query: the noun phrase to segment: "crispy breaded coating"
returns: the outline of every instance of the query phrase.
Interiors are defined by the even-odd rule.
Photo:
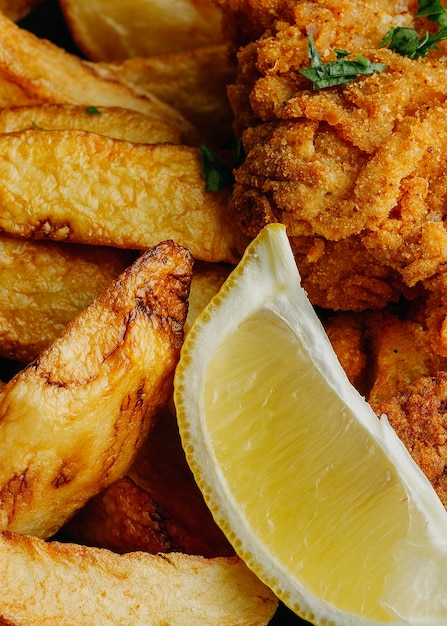
[[[232,203],[236,221],[247,235],[253,236],[267,223],[277,221],[286,223],[305,286],[313,303],[327,308],[360,310],[398,301],[401,295],[411,299],[432,288],[433,278],[444,273],[447,260],[446,202],[447,106],[447,69],[444,42],[422,59],[411,59],[380,45],[385,35],[394,26],[414,27],[420,36],[435,26],[428,19],[416,17],[417,2],[319,0],[285,1],[220,0],[227,32],[232,36],[237,63],[237,80],[228,90],[235,117],[235,131],[242,140],[246,158],[237,171]],[[364,56],[371,62],[385,64],[386,69],[331,88],[316,90],[300,70],[309,68],[308,35],[311,31],[323,64],[336,59],[336,48]]]
[[[365,330],[365,320],[363,316],[348,312],[341,313],[332,315],[323,321],[324,327],[333,348],[338,358],[352,385],[362,394],[366,396],[368,380],[368,365],[367,348]]]
[[[441,372],[434,376],[422,377],[415,381],[404,391],[383,402],[373,402],[372,407],[378,416],[386,414],[389,421],[415,461],[420,467],[432,484],[443,504],[447,507],[447,413],[446,409],[447,397],[447,372]]]
[[[416,319],[404,318],[385,310],[368,313],[366,327],[366,332],[370,358],[370,373],[371,387],[368,393],[368,402],[373,403],[385,401],[406,390],[409,384],[422,377],[432,376],[441,371],[447,371],[447,359],[437,354],[430,345],[430,332]]]
[[[410,300],[419,294],[419,288],[410,289],[405,286],[398,272],[387,266],[366,249],[358,237],[353,236],[336,242],[327,240],[321,237],[291,237],[292,245],[296,246],[295,256],[300,269],[300,273],[308,295],[313,304],[327,309],[336,310],[362,311],[368,308],[381,308],[392,302],[397,302],[404,293]]]

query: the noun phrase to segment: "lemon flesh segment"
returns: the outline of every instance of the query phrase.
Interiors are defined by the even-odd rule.
[[[296,613],[322,624],[447,624],[447,514],[433,490],[384,419],[380,422],[366,403],[351,386],[337,360],[317,318],[299,284],[299,277],[284,229],[277,225],[266,228],[251,245],[239,266],[194,325],[185,342],[176,376],[175,395],[180,429],[188,459],[209,506],[240,556]]]

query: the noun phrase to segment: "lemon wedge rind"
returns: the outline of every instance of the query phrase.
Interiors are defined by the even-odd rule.
[[[175,379],[175,401],[185,453],[198,484],[216,520],[246,563],[284,602],[300,615],[315,624],[348,626],[382,624],[423,626],[447,624],[447,514],[429,482],[414,462],[384,416],[379,420],[368,404],[350,384],[303,289],[284,226],[274,223],[266,227],[248,247],[243,259],[193,325],[186,338]],[[390,478],[403,487],[399,515],[408,510],[409,528],[393,550],[389,572],[385,565],[386,574],[374,608],[367,607],[368,599],[351,608],[349,599],[337,595],[325,597],[324,586],[314,588],[300,577],[300,569],[290,565],[284,551],[280,557],[257,529],[257,520],[250,517],[250,507],[245,507],[235,485],[228,482],[228,472],[208,423],[209,407],[205,400],[207,373],[222,350],[221,338],[231,336],[253,319],[265,330],[272,325],[292,338],[291,345],[296,344],[332,391],[335,405],[346,408],[362,438],[371,443],[372,453],[382,455],[396,479]],[[358,547],[359,574],[352,579],[368,577],[362,570],[362,548]],[[419,573],[419,594],[414,589],[415,571]],[[263,487],[253,478],[253,492]],[[248,445],[241,432],[240,446]],[[321,580],[327,573],[321,569]]]

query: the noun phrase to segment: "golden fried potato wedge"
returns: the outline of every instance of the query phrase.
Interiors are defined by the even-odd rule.
[[[234,551],[224,535],[214,521],[187,463],[182,446],[175,417],[166,410],[161,413],[125,476],[112,484],[88,502],[61,531],[61,537],[80,544],[106,548],[119,553],[142,551],[153,553],[181,552],[209,557],[234,555]]]
[[[190,250],[194,257],[201,260],[235,262],[247,242],[234,226],[228,211],[229,191],[206,193],[199,148],[174,145],[146,145],[129,143],[87,132],[74,130],[60,131],[33,130],[0,135],[0,228],[12,235],[136,249],[146,249],[165,239],[172,239]]]
[[[177,110],[198,129],[206,142],[212,145],[223,146],[228,145],[234,138],[232,126],[234,116],[227,97],[227,85],[234,81],[234,69],[229,60],[226,45],[218,45],[175,53],[148,57],[136,57],[117,63],[95,63],[95,71],[105,78],[122,82],[141,95],[154,95]]]
[[[20,27],[0,12],[0,106],[7,107],[44,103],[63,103],[82,104],[88,106],[117,106],[142,112],[176,126],[187,136],[195,137],[195,130],[179,112],[154,96],[147,94],[143,96],[135,94],[130,88],[121,83],[103,79],[95,72],[94,65],[86,63],[78,57]]]
[[[86,626],[92,624],[96,615],[101,626],[205,626],[263,626],[268,624],[276,609],[278,603],[272,592],[262,584],[238,557],[209,559],[181,554],[155,555],[139,552],[120,555],[101,549],[89,548],[75,544],[49,542],[33,537],[5,532],[0,534],[1,585],[0,606],[0,622],[13,626]]]
[[[2,452],[0,468],[0,528],[45,537],[54,534],[72,514],[92,496],[126,473],[154,418],[172,392],[172,378],[182,342],[192,264],[191,254],[172,242],[165,242],[141,256],[66,327],[58,339],[31,364],[10,380],[0,393],[0,445]]]
[[[177,144],[186,143],[187,139],[179,128],[164,120],[136,111],[119,107],[88,107],[84,105],[58,104],[43,104],[0,109],[0,133],[9,133],[29,129],[53,130],[76,129],[93,132],[113,138],[132,142],[153,144],[160,143],[170,143]]]
[[[44,0],[0,0],[0,11],[13,21],[17,21],[19,20],[31,12],[33,8],[42,2]]]
[[[194,267],[194,271],[190,289],[188,313],[184,328],[187,333],[194,321],[209,302],[213,296],[217,294],[230,272],[234,267],[230,265],[215,263],[197,262]]]
[[[29,363],[60,334],[65,326],[123,271],[135,260],[135,254],[129,251],[102,247],[64,244],[15,238],[0,233],[0,357]]]
[[[79,48],[89,58],[96,61],[107,61],[120,60],[136,56],[146,56],[189,49],[222,41],[221,26],[221,12],[212,0],[148,0],[134,0],[124,3],[120,0],[60,0],[60,5],[73,38]]]

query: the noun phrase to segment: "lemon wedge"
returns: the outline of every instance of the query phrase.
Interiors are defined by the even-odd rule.
[[[303,289],[284,226],[275,223],[266,227],[248,247],[243,258],[192,326],[186,338],[176,372],[174,396],[181,435],[187,458],[205,499],[216,520],[246,564],[298,615],[317,625],[447,624],[447,511],[384,417],[379,420],[367,403],[350,384]]]

